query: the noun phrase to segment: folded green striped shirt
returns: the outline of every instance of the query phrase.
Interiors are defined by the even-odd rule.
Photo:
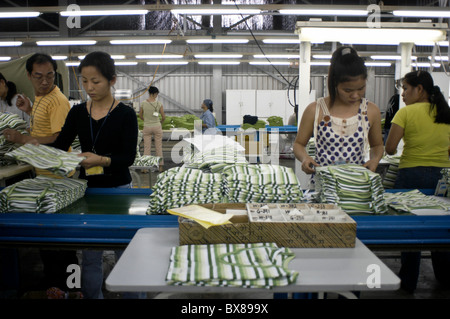
[[[299,272],[288,270],[288,264],[295,256],[289,248],[280,248],[274,243],[254,243],[252,244],[220,244],[198,245],[186,245],[173,247],[170,256],[169,268],[166,277],[166,282],[171,285],[219,286],[227,287],[261,288],[269,288],[288,285],[296,282]]]

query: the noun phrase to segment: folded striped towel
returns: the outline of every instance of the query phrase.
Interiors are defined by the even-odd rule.
[[[170,256],[169,268],[166,277],[166,282],[171,285],[219,286],[224,287],[265,288],[288,285],[297,282],[298,272],[287,269],[288,264],[295,256],[289,248],[280,248],[274,243],[253,243],[251,244],[220,244],[198,245],[186,245],[173,247]]]

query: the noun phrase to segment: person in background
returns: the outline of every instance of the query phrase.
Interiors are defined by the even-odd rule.
[[[87,180],[88,188],[130,188],[132,180],[129,170],[135,159],[137,146],[138,126],[136,114],[134,110],[115,99],[111,91],[112,86],[116,83],[116,75],[114,61],[109,54],[102,52],[94,52],[87,54],[77,69],[81,75],[83,87],[90,99],[86,102],[73,106],[68,115],[60,134],[51,146],[67,151],[77,135],[83,152],[78,155],[86,158],[81,162],[80,178]],[[102,298],[103,270],[102,266],[103,256],[103,250],[82,250],[82,291],[85,298],[90,299]]]
[[[396,113],[399,109],[400,99],[400,95],[396,92],[390,99],[388,103],[388,105],[385,116],[384,131],[384,144],[386,141],[392,124],[392,120]]]
[[[149,89],[149,98],[141,103],[140,107],[139,116],[144,122],[143,134],[144,146],[144,155],[150,155],[151,153],[152,136],[154,136],[155,144],[156,156],[161,158],[159,167],[159,171],[162,172],[164,164],[163,158],[162,143],[163,133],[162,128],[162,124],[165,119],[165,115],[162,103],[158,99],[159,89],[151,85]],[[159,116],[161,115],[161,121]]]
[[[31,83],[34,90],[35,96],[34,104],[23,94],[17,97],[16,105],[22,111],[30,116],[30,135],[22,135],[19,131],[11,129],[6,129],[2,132],[7,140],[18,144],[33,143],[37,143],[46,144],[54,142],[60,132],[70,108],[70,103],[66,97],[55,84],[55,76],[57,68],[57,64],[49,55],[42,53],[36,53],[29,58],[26,63],[27,76]],[[67,287],[67,266],[71,264],[78,264],[78,259],[75,250],[62,250],[40,249],[40,256],[44,266],[44,274],[43,285],[48,289],[54,287],[65,290]],[[57,178],[56,176],[45,170],[35,168],[36,174],[48,176]]]
[[[414,71],[406,74],[402,80],[403,90],[402,97],[406,106],[399,109],[392,121],[391,128],[385,146],[386,153],[392,155],[396,153],[399,142],[403,138],[404,146],[400,159],[398,173],[394,189],[435,189],[441,176],[441,169],[450,167],[448,150],[450,134],[450,108],[439,87],[435,86],[431,74],[425,71]],[[402,252],[402,266],[399,274],[402,288],[412,293],[416,288],[420,269],[421,251],[417,252]],[[432,262],[436,279],[446,285],[450,285],[450,252],[431,252]]]
[[[41,53],[36,53],[29,58],[26,63],[26,68],[28,77],[33,87],[35,94],[34,105],[23,93],[18,97],[16,104],[18,108],[30,116],[30,135],[23,135],[18,131],[10,129],[4,130],[4,134],[7,140],[21,144],[29,143],[31,141],[36,141],[41,144],[48,144],[54,142],[59,133],[67,115],[70,109],[70,104],[67,98],[54,83],[57,68],[57,64],[49,55]],[[36,174],[44,174],[46,173],[36,170]]]
[[[4,113],[17,114],[23,121],[27,122],[27,126],[29,126],[29,115],[23,111],[17,108],[17,101],[20,95],[17,93],[17,89],[15,83],[7,80],[1,72],[0,74],[0,113]]]
[[[288,124],[286,125],[293,125],[297,126],[298,118],[298,105],[295,105],[294,109],[294,113],[290,116],[288,120]]]
[[[213,104],[212,100],[208,99],[205,99],[202,104],[201,107],[203,111],[203,113],[200,118],[202,121],[202,132],[203,134],[214,135],[217,133],[216,126],[215,118],[213,114]]]
[[[317,166],[335,165],[349,163],[361,165],[375,172],[384,152],[381,130],[381,115],[378,106],[364,98],[366,89],[367,71],[364,61],[353,48],[344,46],[338,49],[333,53],[329,70],[328,81],[329,97],[321,98],[307,106],[302,116],[294,146],[294,153],[297,159],[302,162],[302,170],[308,174],[313,174]],[[311,136],[315,137],[316,154],[315,159],[308,155],[307,144]],[[366,151],[370,147],[370,157],[367,162],[365,158]]]

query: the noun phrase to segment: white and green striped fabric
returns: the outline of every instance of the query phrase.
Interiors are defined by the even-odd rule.
[[[63,208],[68,206],[84,196],[88,181],[69,178],[63,179],[47,177],[48,176],[38,176],[33,179],[26,179],[4,188],[0,193],[0,212],[5,213],[23,212],[42,213],[54,213]]]
[[[67,152],[45,145],[40,145],[26,144],[6,154],[5,155],[20,161],[25,162],[37,168],[47,170],[56,175],[62,176],[66,176],[73,171],[84,158],[73,153]]]
[[[224,191],[228,201],[240,203],[256,202],[271,203],[283,202],[287,203],[296,202],[301,202],[303,199],[303,194],[297,177],[292,169],[287,167],[277,165],[265,164],[237,164],[224,167],[222,173],[224,180]]]
[[[238,163],[246,164],[248,163],[245,156],[244,152],[238,149],[233,145],[226,145],[224,146],[200,152],[192,153],[184,158],[184,167],[203,169],[201,170],[210,171],[214,173],[221,172],[223,168],[231,164],[240,164]]]
[[[409,213],[416,209],[437,209],[446,211],[450,212],[450,203],[447,201],[442,201],[432,196],[428,196],[419,191],[420,190],[415,189],[407,192],[387,193],[385,195],[385,199],[388,206],[394,210],[400,213]]]
[[[316,167],[316,182],[317,200],[321,203],[325,203],[336,204],[348,213],[366,213],[379,214],[387,212],[387,208],[384,198],[384,190],[380,175],[369,170],[361,166],[352,164],[346,164],[344,165],[336,165]]]
[[[151,195],[149,206],[147,210],[147,214],[167,214],[166,209],[180,207],[191,204],[206,203],[217,203],[222,202],[223,195],[222,176],[218,173],[208,173],[198,169],[194,169],[183,167],[174,167],[159,174]]]
[[[288,264],[295,256],[289,248],[280,248],[274,243],[254,243],[252,244],[220,244],[198,245],[185,245],[173,247],[170,256],[169,268],[166,277],[166,282],[171,285],[219,286],[224,287],[269,288],[288,285],[296,282],[299,272],[288,270]]]
[[[386,156],[382,158],[388,162],[389,162],[389,165],[383,179],[383,187],[386,189],[393,189],[397,178],[399,167],[400,156]]]
[[[149,167],[150,169],[154,169],[156,170],[159,166],[161,159],[161,157],[149,155],[141,155],[140,150],[140,145],[143,138],[143,133],[139,129],[138,133],[138,137],[136,153],[135,162],[134,160],[133,166]]]
[[[450,197],[450,168],[443,168],[441,171],[442,176],[446,183],[447,187],[447,189],[445,195],[446,197]]]
[[[20,146],[19,144],[12,143],[6,140],[5,136],[3,135],[3,131],[8,128],[14,129],[18,130],[22,134],[28,134],[26,130],[27,123],[18,116],[20,115],[14,114],[4,113],[0,113],[0,166],[5,166],[14,164],[18,163],[13,159],[5,156],[5,154],[12,151]]]

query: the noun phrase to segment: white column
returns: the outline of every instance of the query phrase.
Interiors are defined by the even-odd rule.
[[[306,108],[310,102],[309,98],[310,86],[310,76],[311,44],[310,42],[303,42],[303,40],[300,44],[299,74],[299,87],[297,100],[298,102],[298,120],[299,122]],[[301,162],[295,159],[295,171],[301,185],[303,189],[307,188],[309,184],[309,180],[310,176],[304,173],[301,168]]]
[[[401,55],[401,59],[400,61],[396,63],[396,79],[402,79],[406,74],[412,70],[411,59],[412,53],[413,43],[401,43],[400,45]],[[404,107],[405,105],[402,99],[401,100],[402,89],[400,85],[399,91],[400,99],[400,103],[399,108]]]

